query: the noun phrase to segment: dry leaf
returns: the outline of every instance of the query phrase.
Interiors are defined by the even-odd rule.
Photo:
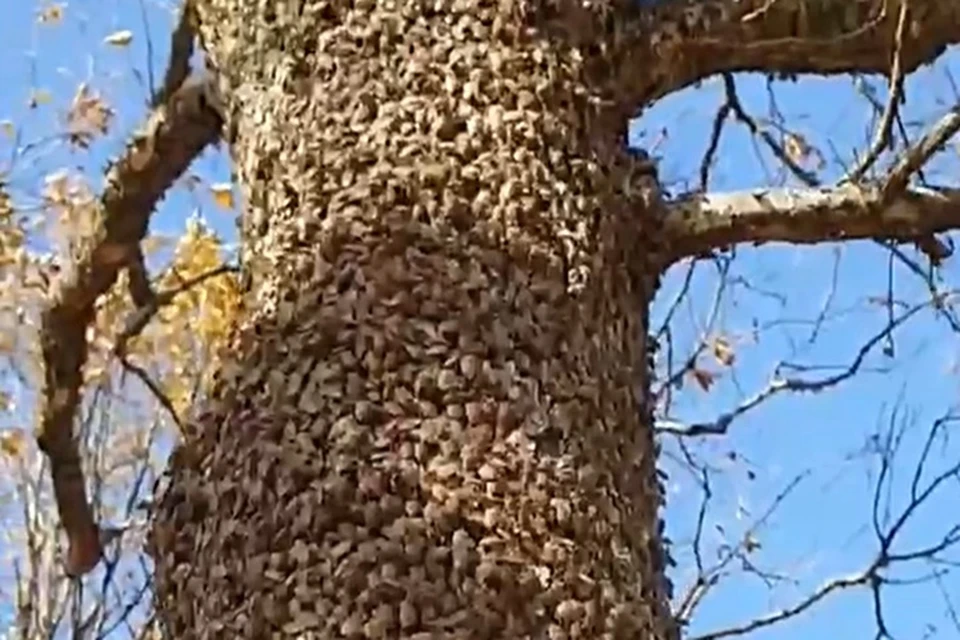
[[[98,93],[93,92],[86,83],[81,83],[74,97],[67,115],[67,124],[70,141],[75,145],[86,148],[95,137],[106,133],[113,115],[113,111]]]
[[[211,186],[210,190],[215,203],[222,208],[227,209],[234,209],[234,201],[232,187],[229,183],[219,183]]]
[[[15,137],[15,126],[13,122],[9,120],[0,121],[0,131],[6,136],[10,138]]]
[[[709,391],[716,378],[716,374],[707,370],[696,368],[694,368],[690,371],[692,376],[701,388],[705,391]]]
[[[133,36],[132,32],[129,30],[121,30],[113,33],[104,38],[104,43],[114,46],[123,47],[129,45],[132,40]]]

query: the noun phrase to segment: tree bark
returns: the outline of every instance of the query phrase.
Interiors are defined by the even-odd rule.
[[[652,9],[621,21],[617,39],[630,43],[626,47],[620,89],[638,107],[718,73],[757,71],[783,75],[863,73],[888,75],[894,55],[899,55],[902,73],[909,73],[937,58],[950,45],[960,41],[960,3],[933,0],[656,0],[640,4],[653,5]],[[898,50],[892,42],[904,4],[906,8],[906,29]]]
[[[605,49],[580,46],[601,34],[609,8],[477,2],[343,3],[252,3],[247,0],[205,0],[196,2],[204,42],[218,73],[246,208],[243,216],[244,272],[250,287],[247,310],[227,363],[171,464],[171,485],[159,505],[152,537],[159,613],[173,637],[275,637],[674,638],[657,513],[661,502],[648,396],[647,309],[662,267],[657,199],[649,165],[625,152],[623,105],[611,98],[616,74]]]
[[[760,244],[771,242],[789,242],[795,244],[813,244],[832,240],[889,239],[903,242],[911,241],[960,227],[960,189],[909,189],[886,200],[880,187],[846,184],[831,189],[760,189],[735,193],[691,196],[670,205],[663,226],[674,259],[705,254],[716,248],[733,246],[745,242]]]
[[[663,206],[651,166],[624,151],[626,117],[648,102],[720,71],[820,72],[885,71],[902,2],[895,0],[667,0],[651,11],[626,1],[447,0],[251,2],[247,0],[195,0],[200,32],[220,82],[233,155],[246,202],[241,232],[249,303],[225,367],[171,462],[171,485],[159,505],[152,537],[159,615],[174,637],[426,637],[674,638],[657,511],[662,501],[651,422],[647,311],[661,272],[671,261],[728,242],[783,239],[802,242],[878,233],[886,214],[897,237],[925,230],[917,198],[886,190],[868,207],[860,190],[804,196],[783,212],[779,194],[767,194],[730,216],[716,198]],[[912,0],[899,62],[906,72],[932,59],[960,35],[954,3]],[[947,194],[939,199],[941,222],[952,216]],[[803,202],[818,220],[801,216]]]

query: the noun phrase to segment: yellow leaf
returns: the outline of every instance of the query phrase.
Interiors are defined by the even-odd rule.
[[[210,189],[215,203],[222,208],[229,209],[234,209],[234,201],[232,188],[230,184],[224,183],[220,183],[218,184],[212,185]]]
[[[9,120],[0,121],[0,130],[6,137],[13,138],[15,135],[15,126],[13,122]]]
[[[18,429],[9,429],[0,433],[0,451],[12,458],[18,458],[22,456],[26,448],[26,438],[23,432]]]
[[[104,43],[114,46],[123,47],[129,45],[133,38],[133,33],[129,30],[121,30],[113,33],[104,38]]]
[[[208,383],[218,366],[232,328],[239,315],[242,297],[236,277],[232,274],[205,277],[223,265],[224,258],[222,245],[219,239],[199,217],[191,217],[187,224],[186,232],[177,240],[171,267],[161,276],[157,288],[163,290],[179,287],[185,282],[195,278],[201,280],[179,294],[160,310],[158,323],[154,324],[155,353],[163,353],[167,367],[159,381],[170,401],[179,413],[189,407],[199,382],[201,388]]]
[[[785,139],[784,149],[788,157],[795,163],[800,164],[804,163],[811,153],[811,147],[801,135],[792,133],[787,133]]]
[[[717,336],[714,340],[712,345],[714,357],[721,365],[729,367],[735,362],[735,354],[733,349],[728,340],[721,336]]]

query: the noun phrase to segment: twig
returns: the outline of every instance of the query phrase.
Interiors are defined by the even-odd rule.
[[[132,362],[127,357],[121,356],[120,360],[124,368],[134,374],[148,389],[169,414],[181,433],[183,432],[183,425],[172,403],[160,387],[149,375],[142,367]]]
[[[830,288],[818,315],[814,322],[814,327],[808,340],[809,345],[816,342],[827,316],[836,294],[837,288],[841,255],[839,247],[834,247],[834,258]]]
[[[933,128],[929,133],[907,151],[903,158],[894,167],[886,179],[882,191],[884,202],[889,202],[903,193],[909,182],[911,176],[930,159],[933,155],[942,150],[947,143],[960,129],[960,105],[955,105]]]
[[[736,546],[728,548],[714,565],[708,569],[698,566],[698,575],[696,580],[684,596],[675,616],[679,624],[683,625],[687,623],[697,607],[711,590],[715,586],[719,583],[723,571],[733,560],[742,555],[759,530],[764,527],[774,513],[783,503],[790,494],[811,472],[807,470],[794,477],[774,498],[770,505],[763,514],[750,525],[748,529],[744,532]],[[703,502],[701,508],[701,513],[698,517],[698,538],[702,530],[703,508]]]
[[[710,169],[713,163],[714,157],[717,151],[724,125],[731,110],[729,99],[718,110],[715,116],[711,135],[707,149],[703,156],[700,168],[700,181],[699,188],[701,192],[706,192],[709,187],[709,177]]]
[[[955,463],[938,475],[920,492],[914,483],[909,502],[902,510],[892,526],[885,531],[876,525],[878,548],[876,554],[865,568],[858,573],[828,581],[793,606],[781,609],[739,625],[695,636],[687,640],[713,640],[744,635],[794,617],[805,612],[834,592],[855,587],[868,586],[871,590],[873,611],[877,629],[876,638],[891,638],[882,610],[882,601],[880,591],[883,585],[897,583],[883,574],[893,565],[925,558],[933,561],[937,553],[960,543],[960,525],[953,525],[938,543],[910,551],[894,553],[892,549],[897,538],[913,514],[917,512],[946,481],[960,479],[960,463]],[[892,454],[888,451],[881,451],[881,475],[874,490],[873,509],[874,523],[878,522],[879,496],[891,476],[882,472],[892,467]],[[928,441],[932,440],[939,431],[959,419],[956,415],[949,414],[934,421]],[[915,477],[921,474],[930,449],[925,447],[917,464]],[[938,575],[935,571],[932,578],[937,581]]]
[[[723,259],[718,266],[719,274],[719,281],[715,292],[712,298],[711,308],[707,315],[707,319],[696,346],[681,366],[676,372],[668,368],[672,366],[672,361],[667,362],[668,370],[665,379],[653,393],[653,397],[658,401],[664,400],[664,410],[669,410],[672,398],[672,390],[688,372],[695,368],[698,359],[709,346],[709,338],[719,317],[724,294],[729,284],[728,274],[731,266],[731,261]],[[678,306],[680,302],[679,296],[676,301]]]
[[[731,74],[726,73],[723,77],[728,104],[739,121],[744,124],[753,135],[758,136],[763,140],[774,155],[803,183],[807,186],[814,187],[819,186],[821,182],[816,175],[808,171],[795,162],[769,132],[761,128],[751,116],[747,113],[739,99],[736,89],[735,80]]]
[[[901,5],[894,42],[890,87],[886,104],[873,143],[859,164],[847,177],[847,181],[854,182],[860,181],[878,159],[885,148],[891,145],[891,135],[893,124],[897,115],[899,105],[902,101],[904,79],[902,67],[902,61],[903,38],[907,21],[909,1],[904,1]]]
[[[934,580],[941,595],[944,601],[949,620],[956,633],[960,634],[960,616],[950,597],[948,592],[939,573],[934,573]]]
[[[841,372],[824,378],[811,380],[799,378],[774,378],[765,388],[730,411],[723,414],[714,421],[697,423],[688,426],[669,420],[658,421],[655,427],[657,432],[674,434],[684,436],[724,435],[735,420],[773,397],[787,391],[796,392],[817,392],[836,385],[854,376],[860,369],[866,357],[875,346],[896,328],[928,306],[926,303],[912,308],[887,324],[884,329],[875,335],[862,346],[852,362]]]
[[[682,284],[678,292],[672,301],[668,306],[662,322],[659,328],[655,334],[656,340],[660,340],[668,330],[670,323],[680,304],[685,298],[690,288],[694,272],[699,262],[698,260],[692,260],[689,264]]]
[[[163,307],[171,303],[176,296],[211,278],[228,273],[235,273],[240,270],[232,265],[221,265],[180,283],[180,284],[165,291],[153,294],[151,299],[140,305],[132,315],[126,320],[124,328],[118,338],[114,350],[117,355],[122,357],[126,352],[126,346],[129,341],[140,334],[156,313]]]
[[[152,99],[155,95],[156,89],[153,70],[153,40],[150,33],[149,24],[144,0],[138,0],[138,4],[140,12],[141,24],[145,34],[146,62],[148,89]]]

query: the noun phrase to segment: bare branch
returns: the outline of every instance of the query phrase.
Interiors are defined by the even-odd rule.
[[[884,238],[911,243],[922,237],[960,227],[960,189],[908,189],[892,199],[886,199],[884,188],[846,184],[834,188],[757,190],[715,195],[695,195],[668,205],[665,226],[669,235],[673,260],[706,254],[713,249],[748,242],[759,244],[775,241],[808,244],[837,240]]]
[[[703,422],[687,425],[669,420],[659,421],[655,427],[658,432],[686,436],[724,435],[736,419],[777,396],[787,392],[793,393],[818,392],[833,387],[850,379],[860,371],[866,358],[876,345],[891,334],[898,327],[923,310],[929,308],[929,304],[915,306],[892,320],[880,331],[863,344],[850,364],[837,373],[826,377],[813,379],[775,376],[763,389],[711,422]]]
[[[870,148],[857,166],[848,178],[850,182],[858,182],[864,177],[880,156],[883,150],[891,146],[891,134],[893,126],[903,94],[904,77],[901,61],[901,55],[908,14],[908,2],[903,2],[900,9],[895,39],[889,92],[887,104],[883,111],[875,137]]]
[[[784,502],[792,491],[806,478],[810,476],[810,471],[806,470],[793,478],[774,498],[771,504],[762,515],[751,524],[741,536],[737,544],[726,549],[721,553],[715,564],[708,568],[702,567],[702,562],[698,562],[698,574],[694,582],[686,592],[676,610],[675,617],[681,625],[687,625],[694,611],[713,588],[720,582],[724,569],[736,559],[746,560],[746,555],[749,551],[749,547],[756,534],[767,524],[773,514]],[[698,518],[697,531],[695,543],[699,544],[701,533],[705,500],[709,498],[709,493],[705,493]],[[703,486],[708,487],[705,471]]]
[[[903,37],[899,58],[904,75],[936,59],[949,45],[960,42],[960,4],[938,0],[820,0],[816,2],[792,0],[669,0],[640,11],[640,15],[623,27],[637,43],[636,58],[625,60],[618,76],[626,99],[640,105],[683,88],[709,76],[723,72],[759,71],[787,75],[806,74],[889,73],[890,54],[901,7],[909,1],[910,14]],[[649,65],[636,65],[637,57],[649,61]]]
[[[212,77],[200,82],[186,83],[152,114],[143,130],[137,133],[123,155],[109,170],[100,204],[99,220],[95,232],[85,239],[69,269],[62,273],[53,290],[49,307],[43,313],[41,340],[42,355],[45,371],[38,443],[50,460],[56,499],[61,519],[70,541],[67,568],[69,575],[83,574],[96,566],[101,554],[100,534],[88,503],[78,447],[73,435],[73,418],[80,400],[82,369],[87,357],[86,331],[95,314],[95,301],[114,284],[120,269],[129,266],[139,253],[139,243],[146,233],[150,215],[159,199],[204,148],[218,139],[223,121],[211,90]]]
[[[949,141],[960,129],[960,106],[956,106],[937,123],[927,135],[909,149],[899,163],[893,168],[884,185],[883,192],[885,199],[890,199],[897,196],[907,185],[911,176],[915,173],[934,155],[942,150]]]
[[[198,275],[172,288],[155,294],[143,305],[139,306],[126,322],[124,328],[117,339],[114,352],[125,369],[133,373],[147,388],[167,412],[180,431],[183,432],[183,425],[171,401],[143,367],[130,361],[126,352],[128,342],[140,334],[160,309],[172,303],[176,296],[211,278],[230,273],[235,273],[239,270],[231,265],[222,265]]]
[[[812,592],[803,600],[792,606],[753,620],[740,626],[728,628],[721,631],[695,636],[689,640],[715,640],[726,637],[740,636],[771,625],[803,613],[834,592],[868,584],[874,574],[873,569],[858,574],[831,580]]]
[[[790,171],[800,181],[808,187],[819,187],[821,182],[816,175],[805,169],[792,159],[785,149],[773,137],[767,130],[760,128],[755,119],[750,116],[744,108],[737,94],[735,82],[731,74],[725,73],[723,77],[728,104],[739,121],[744,124],[753,135],[760,137],[771,151]]]
[[[909,501],[900,511],[893,524],[885,530],[878,524],[879,495],[891,481],[889,472],[892,467],[896,444],[880,449],[881,473],[874,489],[873,512],[877,549],[873,557],[860,572],[828,581],[795,604],[769,613],[741,624],[694,636],[689,640],[717,640],[721,638],[739,637],[805,613],[835,592],[858,587],[871,588],[872,607],[877,628],[875,638],[891,638],[882,608],[881,590],[884,585],[916,583],[915,580],[897,580],[887,575],[894,566],[923,559],[933,562],[941,552],[960,543],[960,525],[953,525],[935,543],[905,551],[895,552],[894,547],[907,522],[916,514],[947,481],[956,481],[960,476],[960,463],[954,463],[937,475],[920,491],[916,480],[922,473],[930,449],[925,447],[917,464]],[[928,442],[949,425],[957,421],[957,416],[951,413],[934,421],[928,438]],[[935,572],[930,576],[919,579],[938,581],[941,575]]]
[[[168,414],[181,433],[183,432],[184,428],[179,416],[171,401],[156,382],[152,379],[147,371],[139,365],[130,361],[125,355],[120,354],[120,360],[122,365],[126,370],[131,372],[143,383]]]

